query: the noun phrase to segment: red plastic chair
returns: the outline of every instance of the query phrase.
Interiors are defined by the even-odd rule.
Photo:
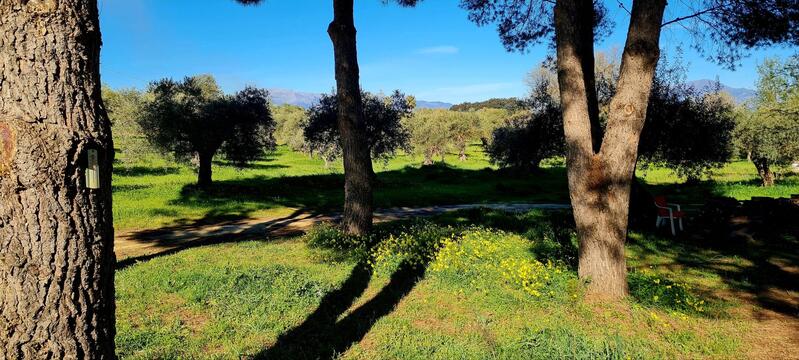
[[[676,237],[675,220],[678,222],[680,231],[683,231],[683,218],[685,217],[685,213],[681,209],[680,205],[675,203],[668,203],[665,196],[656,196],[654,200],[657,211],[656,228],[659,228],[664,221],[668,220],[670,224],[672,235]]]

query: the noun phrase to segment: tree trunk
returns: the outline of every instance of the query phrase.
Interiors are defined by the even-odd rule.
[[[198,186],[201,188],[209,188],[212,184],[212,166],[213,154],[205,153],[198,153],[199,160],[198,181]]]
[[[367,233],[371,230],[373,210],[373,172],[370,152],[368,144],[360,90],[354,17],[353,0],[333,0],[334,10],[334,18],[327,30],[333,44],[335,57],[335,74],[337,85],[338,115],[338,125],[343,153],[343,159],[345,182],[345,195],[343,221],[342,225],[346,232],[358,235]]]
[[[0,0],[0,147],[0,300],[0,356],[11,359],[114,359],[114,268],[111,181],[112,162],[114,157],[109,120],[101,100],[99,71],[100,33],[96,0],[66,0],[12,1]],[[85,183],[89,149],[97,150],[99,170],[99,189],[89,189]]]
[[[433,156],[432,152],[426,151],[425,150],[424,156],[423,165],[432,165],[433,163],[433,161],[432,156]]]
[[[648,99],[659,53],[658,45],[665,0],[634,0],[627,40],[623,55],[617,93],[611,101],[607,130],[599,142],[595,122],[598,117],[593,72],[593,32],[594,14],[592,0],[558,0],[555,7],[555,19],[558,72],[567,149],[567,161],[570,196],[580,242],[578,275],[589,282],[588,293],[610,298],[624,297],[627,293],[625,244],[629,211],[630,186],[634,171],[638,144],[645,117]]]
[[[774,175],[770,167],[769,160],[760,158],[758,159],[754,159],[752,160],[758,172],[758,174],[762,181],[762,185],[766,187],[773,186],[774,184]]]

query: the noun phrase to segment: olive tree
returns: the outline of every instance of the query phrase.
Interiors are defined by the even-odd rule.
[[[149,145],[137,121],[146,102],[149,94],[134,88],[126,89],[113,89],[103,85],[102,92],[102,97],[112,125],[115,146],[119,149],[116,154],[116,159],[123,163],[134,163],[140,161],[146,156],[152,154],[153,150]]]
[[[565,145],[559,104],[551,95],[551,85],[547,76],[540,76],[531,82],[532,90],[530,98],[526,102],[527,111],[519,113],[507,120],[504,125],[494,130],[491,141],[485,147],[491,162],[503,167],[534,171],[538,169],[541,161],[547,158],[564,154]]]
[[[732,136],[736,121],[735,104],[731,96],[723,92],[719,83],[705,89],[696,89],[686,83],[687,71],[679,52],[673,59],[662,56],[658,64],[647,109],[646,119],[639,146],[639,164],[645,168],[654,165],[669,168],[678,176],[690,182],[697,182],[704,176],[711,176],[713,170],[723,167],[732,157]]]
[[[396,90],[391,96],[385,97],[363,92],[361,96],[366,129],[366,139],[370,153],[370,158],[386,161],[395,155],[398,150],[408,149],[410,134],[403,125],[402,119],[411,115],[412,110],[410,99]],[[336,125],[339,108],[338,96],[324,94],[318,102],[307,111],[307,121],[303,130],[303,134],[308,151],[323,158],[327,162],[340,158],[343,152],[342,139]]]
[[[276,142],[282,145],[286,145],[294,151],[307,151],[303,135],[303,130],[307,123],[307,117],[306,110],[299,106],[284,104],[286,105],[276,106],[272,108],[273,115],[276,124],[275,135]]]
[[[273,149],[275,144],[273,136],[274,122],[271,116],[267,90],[248,87],[232,96],[223,94],[213,78],[207,74],[186,78],[178,83],[168,78],[152,83],[149,90],[154,98],[144,106],[139,124],[151,144],[162,151],[170,154],[180,161],[187,162],[195,156],[199,161],[198,178],[198,186],[207,187],[212,184],[212,162],[217,153],[222,151],[228,159],[238,166],[244,166],[250,161],[261,157],[265,151]]]
[[[739,111],[739,121],[735,130],[735,138],[737,147],[746,153],[755,166],[761,179],[763,186],[773,186],[775,181],[774,168],[787,165],[799,158],[799,56],[793,56],[784,62],[774,59],[767,59],[759,68],[758,91],[753,110],[743,106]]]
[[[448,118],[457,117],[458,113],[449,110],[439,109],[421,109],[416,111],[413,115],[405,120],[405,123],[410,132],[411,147],[414,154],[421,154],[423,157],[423,165],[432,165],[436,156],[444,162],[444,157],[451,145],[451,138],[448,133],[449,128],[448,124],[452,121]]]

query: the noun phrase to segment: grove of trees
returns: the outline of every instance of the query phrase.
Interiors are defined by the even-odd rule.
[[[638,153],[638,165],[644,168],[654,166],[669,168],[678,176],[694,182],[705,176],[711,175],[712,170],[722,167],[732,156],[732,134],[736,119],[734,100],[718,89],[694,89],[686,84],[687,71],[678,58],[672,62],[664,56],[658,65],[647,110],[645,124],[641,137]],[[556,78],[556,73],[545,64],[531,73],[528,82],[531,88],[530,96],[526,101],[526,111],[520,113],[495,130],[492,141],[487,144],[486,149],[493,162],[503,167],[535,169],[540,161],[548,157],[565,155],[565,140],[563,136],[561,112],[557,89],[553,88],[551,81]],[[607,111],[615,91],[619,64],[610,53],[598,52],[595,65],[599,110],[599,130],[604,131],[607,125]]]
[[[101,37],[97,0],[22,1],[0,0],[0,193],[0,248],[2,252],[0,314],[0,352],[10,358],[114,358],[115,312],[111,171],[115,155],[109,117],[102,100],[99,69]],[[631,0],[629,24],[617,74],[598,77],[594,44],[612,28],[603,2],[588,0],[460,0],[470,19],[479,25],[497,23],[500,39],[509,50],[524,50],[534,43],[551,40],[556,51],[557,95],[562,120],[570,195],[579,241],[579,276],[587,282],[589,293],[605,300],[627,296],[625,248],[631,182],[647,130],[646,119],[663,118],[662,128],[653,120],[654,138],[669,137],[682,126],[655,112],[652,98],[669,100],[660,106],[686,108],[702,115],[708,126],[727,125],[728,102],[721,97],[688,98],[671,94],[657,80],[661,30],[680,23],[696,40],[695,47],[720,63],[734,65],[743,51],[759,46],[784,43],[799,45],[799,15],[793,1],[775,0],[744,1],[696,0],[688,13],[664,19],[666,0]],[[249,87],[233,95],[224,95],[209,77],[192,77],[180,82],[164,80],[152,84],[138,124],[153,144],[181,159],[197,154],[200,165],[199,185],[211,184],[211,159],[220,151],[236,164],[245,164],[273,146],[273,124],[266,91]],[[361,91],[352,0],[333,0],[334,17],[327,30],[334,48],[336,88],[334,118],[345,171],[343,228],[353,235],[371,231],[374,187],[372,160],[377,145],[370,144],[366,102]],[[773,183],[772,167],[786,162],[797,153],[797,60],[793,58],[786,62],[767,62],[761,69],[758,97],[752,109],[745,109],[735,133],[737,144],[755,163],[766,186]],[[468,117],[465,128],[455,121],[419,125],[440,127],[448,139],[413,140],[413,146],[431,159],[449,145],[463,154],[465,138],[485,135],[484,127],[473,133],[473,125],[485,123]],[[99,187],[87,185],[86,168],[96,159],[100,175]],[[401,6],[414,6],[418,0],[394,0]],[[654,157],[652,161],[684,161],[680,158]],[[689,178],[698,171],[677,166]],[[553,118],[542,120],[550,130]],[[260,0],[237,0],[247,5]],[[529,121],[538,121],[534,110]]]

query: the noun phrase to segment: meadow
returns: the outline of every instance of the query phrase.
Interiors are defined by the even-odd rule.
[[[209,191],[200,191],[195,187],[196,173],[191,167],[154,157],[141,162],[118,164],[114,172],[114,219],[116,231],[149,229],[178,224],[205,224],[234,219],[286,215],[297,209],[320,212],[338,211],[343,200],[343,177],[340,163],[333,163],[327,168],[322,161],[280,146],[273,154],[242,169],[238,169],[222,161],[214,162],[214,187]],[[421,167],[422,158],[403,153],[386,163],[375,163],[378,181],[375,199],[377,208],[498,202],[568,203],[566,177],[562,161],[546,161],[540,173],[529,174],[500,170],[490,164],[479,145],[470,146],[467,161],[460,161],[455,154],[447,154],[444,163]],[[780,180],[775,187],[760,187],[754,166],[747,161],[737,160],[717,171],[712,179],[695,184],[684,184],[666,168],[651,168],[637,172],[653,194],[663,194],[686,204],[702,203],[709,196],[729,196],[745,201],[754,196],[785,197],[799,193],[799,176],[790,176]]]
[[[535,211],[515,215],[483,208],[418,219],[381,224],[369,238],[351,238],[329,225],[318,225],[301,237],[236,241],[193,248],[139,262],[123,262],[116,275],[117,307],[117,353],[121,358],[142,359],[358,358],[447,359],[595,359],[744,358],[773,356],[778,348],[758,334],[765,332],[791,340],[793,319],[773,329],[761,314],[785,314],[764,291],[785,291],[790,309],[796,286],[774,281],[789,276],[771,262],[774,255],[786,264],[795,264],[796,235],[780,234],[760,249],[715,247],[683,237],[677,240],[639,230],[631,233],[627,246],[630,298],[613,304],[587,300],[576,274],[576,240],[570,213]],[[189,167],[155,159],[143,164],[118,166],[114,176],[114,212],[117,230],[152,228],[179,223],[199,226],[224,220],[280,215],[299,209],[321,213],[339,210],[342,179],[340,164],[326,168],[322,161],[280,147],[273,155],[242,170],[218,161],[214,166],[215,186],[206,193],[194,188],[195,174]],[[538,174],[520,174],[492,168],[478,146],[471,146],[467,162],[448,154],[445,163],[421,168],[421,159],[406,155],[375,165],[379,180],[376,201],[378,207],[495,202],[568,203],[563,161],[550,160]],[[759,188],[752,165],[738,160],[718,171],[712,181],[683,185],[666,169],[639,170],[639,177],[651,191],[689,204],[700,203],[710,196],[729,196],[744,200],[754,196],[787,196],[799,192],[797,177],[786,177],[775,188]]]
[[[533,211],[519,214],[477,209],[435,217],[381,224],[369,238],[350,238],[328,224],[315,227],[303,237],[263,241],[248,241],[195,248],[130,266],[117,272],[117,353],[124,358],[312,359],[321,358],[364,359],[579,359],[766,358],[790,347],[791,326],[779,332],[754,319],[769,306],[745,299],[756,292],[751,284],[769,284],[766,278],[775,276],[746,251],[732,252],[639,232],[632,233],[627,246],[630,298],[618,303],[595,302],[585,297],[575,270],[576,243],[568,212]],[[782,245],[796,248],[795,237]],[[775,347],[767,341],[784,342]],[[772,248],[771,255],[785,249]]]

